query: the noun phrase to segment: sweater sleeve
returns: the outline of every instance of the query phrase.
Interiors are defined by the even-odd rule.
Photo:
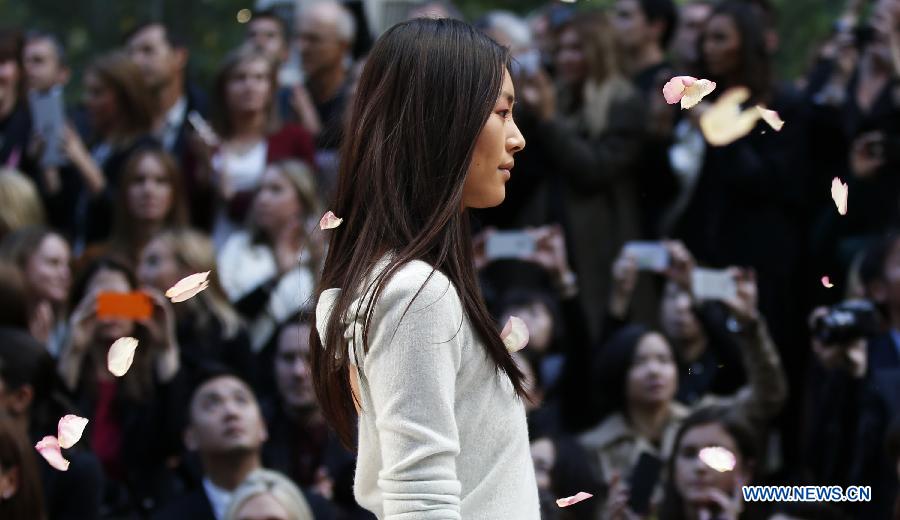
[[[363,359],[364,383],[370,393],[381,452],[381,470],[377,477],[383,500],[385,520],[460,519],[461,484],[457,477],[456,458],[461,450],[455,412],[456,379],[461,363],[462,342],[461,335],[462,306],[457,294],[445,276],[437,272],[422,286],[425,276],[405,276],[402,268],[385,286],[377,304],[370,326],[369,350]]]

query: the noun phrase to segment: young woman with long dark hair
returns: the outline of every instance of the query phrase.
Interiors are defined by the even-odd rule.
[[[344,444],[359,454],[353,491],[358,502],[381,518],[539,519],[538,493],[529,446],[523,398],[528,399],[521,374],[504,345],[477,285],[467,208],[494,207],[503,201],[513,157],[526,144],[511,116],[515,93],[508,73],[509,51],[467,24],[454,20],[415,19],[395,25],[375,43],[362,74],[344,140],[336,196],[331,208],[344,222],[333,231],[317,294],[316,331],[310,338],[312,378],[323,413]],[[358,413],[358,448],[353,444]]]

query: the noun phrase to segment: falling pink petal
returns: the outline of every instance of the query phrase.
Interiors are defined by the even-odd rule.
[[[828,276],[822,276],[821,281],[822,285],[827,288],[832,288],[833,286]]]
[[[337,218],[332,211],[328,211],[321,217],[319,225],[322,230],[332,229],[338,227],[342,222],[343,218]]]
[[[209,283],[208,278],[210,271],[190,275],[180,280],[173,286],[166,291],[165,296],[171,299],[172,303],[177,303],[182,302],[194,296],[201,291],[208,287]]]
[[[69,414],[61,418],[58,423],[58,442],[60,447],[64,449],[70,448],[79,441],[88,422],[88,419],[80,417],[76,415]]]
[[[523,320],[515,316],[511,315],[501,332],[501,338],[509,352],[515,352],[522,349],[527,343],[529,339],[529,332]]]
[[[124,337],[116,340],[109,349],[107,358],[108,368],[111,373],[118,377],[123,376],[129,369],[133,361],[135,351],[138,345],[138,340],[132,337]]]
[[[725,448],[724,447],[707,447],[700,450],[699,457],[703,462],[711,468],[719,472],[723,472],[732,471],[736,464],[736,459],[733,453]]]
[[[688,76],[675,76],[665,84],[663,88],[663,94],[665,99],[668,104],[678,103],[681,99],[686,89],[686,79],[692,83],[697,80],[695,78]]]
[[[750,91],[745,87],[735,87],[724,92],[712,106],[704,112],[700,119],[700,128],[707,141],[714,146],[724,146],[733,142],[748,134],[756,125],[761,116],[760,112],[754,109],[742,110],[741,105],[750,97]]]
[[[46,436],[34,446],[37,450],[47,461],[51,466],[61,471],[67,471],[70,462],[62,456],[59,443],[56,437],[52,436]]]
[[[832,182],[831,191],[831,195],[836,205],[839,215],[846,215],[848,210],[848,205],[847,201],[848,197],[848,188],[847,184],[842,182],[838,177],[835,177]]]
[[[576,495],[555,500],[559,507],[566,507],[582,501],[592,497],[593,495],[589,493],[585,492],[580,492],[576,494]]]
[[[772,127],[775,131],[780,131],[784,125],[784,121],[780,117],[777,111],[767,109],[760,105],[756,105],[756,109],[759,113],[762,119]]]

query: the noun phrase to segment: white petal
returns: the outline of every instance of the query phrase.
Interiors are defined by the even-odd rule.
[[[332,211],[329,211],[324,214],[320,220],[320,229],[324,230],[331,229],[338,227],[342,222],[343,218],[337,218]]]
[[[736,463],[736,459],[733,453],[725,448],[721,447],[707,447],[700,450],[699,457],[703,462],[711,468],[717,471],[722,472],[732,471]]]
[[[580,492],[576,494],[576,495],[555,500],[559,507],[566,507],[582,501],[592,497],[593,495],[589,493],[585,492]]]
[[[767,109],[761,105],[757,105],[755,108],[759,112],[762,119],[772,127],[775,131],[780,131],[784,125],[784,121],[780,117],[777,111]]]
[[[832,182],[831,191],[831,195],[836,205],[838,211],[840,215],[846,215],[848,210],[848,205],[847,201],[848,197],[848,188],[847,184],[842,182],[838,177],[835,177]]]
[[[716,86],[715,82],[704,79],[699,79],[692,85],[686,88],[683,96],[681,99],[681,109],[689,109],[696,105],[706,96],[713,92]]]
[[[664,86],[662,91],[665,99],[668,104],[673,104],[679,102],[684,94],[686,87],[684,80],[685,76],[677,76],[669,80]]]
[[[170,297],[172,303],[179,303],[187,300],[193,297],[200,292],[206,289],[209,285],[208,279],[201,284],[185,291],[174,295]]]
[[[135,350],[138,345],[138,340],[132,337],[124,337],[116,340],[109,349],[107,359],[109,371],[118,377],[123,376],[129,369],[133,361]]]
[[[207,281],[210,271],[207,272],[195,273],[180,280],[173,286],[166,291],[165,296],[169,298],[173,298],[180,294],[193,289]]]
[[[70,462],[62,456],[59,443],[56,437],[52,436],[46,436],[34,446],[37,450],[47,461],[51,466],[61,471],[67,471]]]
[[[511,316],[501,332],[501,338],[509,352],[515,352],[522,349],[528,343],[529,337],[528,329],[523,320],[515,316]]]
[[[69,414],[61,418],[58,423],[58,437],[59,446],[64,449],[71,448],[81,437],[85,428],[89,421],[85,418],[80,417],[76,415]]]

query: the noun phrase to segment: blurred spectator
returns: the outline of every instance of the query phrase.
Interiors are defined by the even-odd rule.
[[[185,228],[189,221],[189,210],[186,199],[183,176],[172,156],[157,146],[148,146],[133,153],[125,165],[122,174],[120,192],[115,201],[112,233],[108,242],[91,249],[83,255],[89,258],[103,253],[117,256],[128,261],[136,267],[141,250],[154,235],[163,230]]]
[[[59,419],[66,414],[76,412],[60,394],[54,368],[54,361],[43,346],[23,331],[0,327],[0,403],[0,414],[8,414],[11,422],[19,432],[29,437],[34,444],[56,430]],[[80,442],[66,451],[65,456],[70,463],[66,472],[60,471],[43,462],[39,462],[45,507],[49,518],[55,520],[93,520],[99,518],[103,486],[102,470],[96,457],[88,451],[84,442]]]
[[[631,473],[641,453],[647,452],[664,460],[671,456],[675,432],[690,410],[674,400],[678,383],[675,353],[666,339],[660,334],[640,325],[630,325],[617,332],[594,360],[592,379],[603,383],[593,387],[593,403],[609,415],[595,428],[579,435],[579,441],[591,454],[593,466],[605,483],[614,488],[615,480],[624,481]],[[785,376],[774,345],[768,334],[765,322],[757,312],[755,281],[747,272],[734,272],[738,282],[738,299],[727,302],[740,327],[740,341],[749,383],[730,397],[706,396],[690,409],[697,409],[708,404],[723,404],[750,423],[759,437],[764,438],[768,421],[778,413],[787,396]],[[610,490],[609,500],[612,507],[621,500],[622,489]],[[658,504],[662,496],[662,486],[656,486],[651,503]]]
[[[209,276],[209,287],[190,299],[173,306],[176,324],[176,334],[179,345],[184,345],[180,352],[182,366],[188,381],[205,363],[216,362],[226,365],[251,384],[256,384],[257,363],[252,354],[248,334],[242,320],[228,300],[220,284],[212,241],[206,236],[193,230],[176,229],[163,231],[153,236],[141,252],[137,272],[139,282],[162,292],[173,286],[180,280],[194,273],[212,271]]]
[[[596,518],[597,502],[593,499],[560,509],[554,501],[558,498],[572,496],[579,492],[597,493],[602,485],[592,473],[587,452],[570,436],[541,436],[531,439],[531,452],[535,467],[535,474],[541,499],[541,518],[548,520],[552,519],[565,520],[592,520]]]
[[[22,59],[27,81],[28,89],[43,92],[49,91],[53,87],[65,85],[71,76],[71,70],[68,65],[64,46],[57,36],[51,33],[38,31],[30,31],[26,33]]]
[[[40,199],[39,194],[33,181],[23,174],[15,170],[7,169],[0,169],[0,240],[9,233],[17,229],[28,226],[45,225],[45,212]]]
[[[111,231],[113,206],[118,193],[119,181],[124,165],[135,150],[156,142],[151,135],[155,108],[154,96],[145,83],[142,72],[124,53],[116,52],[95,59],[89,66],[84,75],[85,102],[93,133],[88,147],[71,127],[67,128],[64,146],[67,156],[79,173],[83,186],[75,206],[75,240],[73,247],[76,256],[80,255],[87,244],[105,240]]]
[[[760,504],[743,502],[742,486],[754,484],[754,472],[760,460],[759,440],[751,425],[733,411],[723,407],[700,408],[684,419],[675,437],[669,461],[665,497],[659,514],[660,518],[676,520],[702,520],[708,518],[726,518],[734,520],[741,518],[760,518],[759,513],[754,514]],[[735,463],[731,471],[723,471],[712,468],[699,456],[701,451],[709,447],[724,448],[734,455]],[[618,500],[617,504],[623,508],[625,500]],[[624,499],[628,497],[626,492],[617,496]]]
[[[291,481],[275,471],[260,469],[250,475],[234,493],[224,517],[227,520],[312,520],[320,518],[314,517],[309,505],[295,485]]]
[[[7,327],[25,331],[29,331],[29,317],[26,307],[21,303],[27,300],[26,284],[24,276],[18,266],[13,263],[0,259],[0,327]]]
[[[44,345],[53,356],[58,356],[65,332],[66,308],[71,284],[70,247],[63,237],[45,227],[27,227],[8,235],[0,242],[0,258],[16,265],[23,273],[26,284],[26,299],[18,304],[27,308],[30,334]]]
[[[183,383],[179,375],[179,346],[175,337],[175,322],[170,302],[159,291],[144,289],[152,306],[152,317],[137,322],[131,319],[97,315],[97,299],[103,293],[126,293],[137,290],[136,278],[127,266],[110,258],[100,258],[91,263],[77,278],[70,296],[71,313],[68,327],[69,331],[59,359],[58,371],[66,387],[86,417],[90,419],[84,437],[100,460],[109,481],[104,501],[111,514],[151,510],[172,493],[173,480],[167,465],[180,448],[179,436],[181,425],[174,411],[184,403]],[[140,343],[128,372],[119,379],[107,370],[107,351],[116,339],[129,336],[138,339]]]
[[[287,60],[290,49],[287,24],[274,10],[255,11],[246,26],[247,30],[245,35],[246,41],[252,45],[259,51],[263,53],[280,68]]]
[[[219,252],[218,261],[220,280],[227,295],[247,321],[254,352],[259,353],[265,349],[269,360],[273,349],[270,343],[279,324],[308,304],[312,294],[314,281],[321,271],[320,265],[324,255],[319,230],[311,225],[321,215],[321,206],[317,198],[316,185],[312,172],[307,165],[296,161],[284,161],[266,168],[254,199],[248,227],[231,235]]]
[[[3,141],[0,145],[0,165],[14,169],[18,168],[30,174],[34,173],[34,165],[28,164],[26,155],[29,148],[32,131],[32,126],[25,95],[26,78],[22,62],[23,37],[18,30],[5,29],[0,32],[0,133],[3,137]]]
[[[691,0],[680,5],[678,9],[678,25],[672,41],[672,52],[674,61],[680,73],[695,74],[699,63],[699,40],[706,22],[712,12],[715,3],[714,0]]]
[[[624,54],[623,61],[627,74],[631,77],[638,88],[645,96],[663,84],[671,77],[671,65],[666,61],[665,54],[677,28],[678,12],[673,0],[616,0],[611,19],[613,29],[619,45]]]
[[[643,113],[640,98],[620,72],[611,33],[603,13],[596,12],[582,15],[557,29],[556,68],[561,83],[558,98],[548,76],[540,71],[517,87],[519,97],[539,119],[534,135],[551,155],[548,163],[561,180],[567,228],[570,233],[573,263],[581,284],[580,297],[587,314],[592,336],[596,340],[599,336],[599,319],[605,311],[605,297],[609,292],[609,274],[596,266],[610,264],[615,251],[627,240],[637,238],[639,231],[638,197],[632,169],[638,157],[643,131]]]
[[[237,229],[246,217],[254,194],[259,185],[267,164],[290,158],[305,160],[312,165],[314,161],[314,145],[309,133],[299,126],[281,123],[277,114],[277,69],[265,55],[251,48],[241,48],[228,55],[224,60],[216,76],[214,92],[213,127],[222,141],[217,149],[202,141],[196,141],[201,159],[200,172],[195,172],[204,182],[207,189],[213,188],[218,202],[215,211],[204,205],[191,205],[201,215],[214,215],[213,240],[218,250],[231,233]]]
[[[205,371],[198,374],[187,405],[187,423],[184,433],[184,442],[187,449],[198,454],[202,464],[203,473],[202,486],[174,500],[154,516],[159,519],[186,518],[197,520],[223,520],[234,492],[252,473],[261,468],[260,449],[268,434],[253,391],[246,383],[225,368],[217,365],[209,365]]]
[[[14,428],[12,419],[0,412],[0,516],[9,519],[27,519],[46,520],[46,516],[36,458],[36,451],[32,449],[23,433]]]

